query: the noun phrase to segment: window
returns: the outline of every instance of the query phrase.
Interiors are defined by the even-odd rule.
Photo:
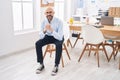
[[[12,0],[12,4],[13,14],[13,19],[14,31],[19,31],[24,30],[33,29],[33,0]]]
[[[64,0],[55,0],[55,16],[62,20],[64,20]]]
[[[84,4],[84,0],[77,0],[77,4],[76,2],[77,8],[83,8]]]

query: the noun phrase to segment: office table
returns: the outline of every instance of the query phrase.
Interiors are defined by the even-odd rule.
[[[104,26],[105,27],[99,28],[102,32],[104,36],[105,34],[108,35],[120,37],[120,26],[112,26],[104,25]],[[69,25],[70,30],[79,31],[81,31],[81,26],[84,26],[80,24],[71,24],[73,25]]]

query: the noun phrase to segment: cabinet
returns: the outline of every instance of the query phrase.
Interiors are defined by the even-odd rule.
[[[114,17],[120,17],[120,7],[110,7],[109,10],[109,16]]]

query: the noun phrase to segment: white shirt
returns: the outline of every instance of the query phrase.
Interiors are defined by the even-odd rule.
[[[61,20],[55,17],[54,16],[50,24],[52,28],[53,30],[53,32],[47,31],[44,35],[43,31],[44,27],[45,29],[46,24],[49,24],[48,19],[47,21],[47,17],[42,23],[40,33],[40,39],[42,39],[46,36],[45,35],[52,36],[56,39],[58,40],[62,40],[63,38],[63,24]]]

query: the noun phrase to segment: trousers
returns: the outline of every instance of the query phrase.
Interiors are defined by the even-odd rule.
[[[62,52],[62,46],[64,39],[64,37],[62,41],[61,39],[61,41],[56,39],[52,36],[44,35],[46,36],[42,39],[38,40],[35,44],[36,49],[37,61],[38,62],[41,64],[43,64],[43,54],[42,47],[48,44],[55,44],[56,49],[55,60],[55,66],[58,66],[59,65]]]

